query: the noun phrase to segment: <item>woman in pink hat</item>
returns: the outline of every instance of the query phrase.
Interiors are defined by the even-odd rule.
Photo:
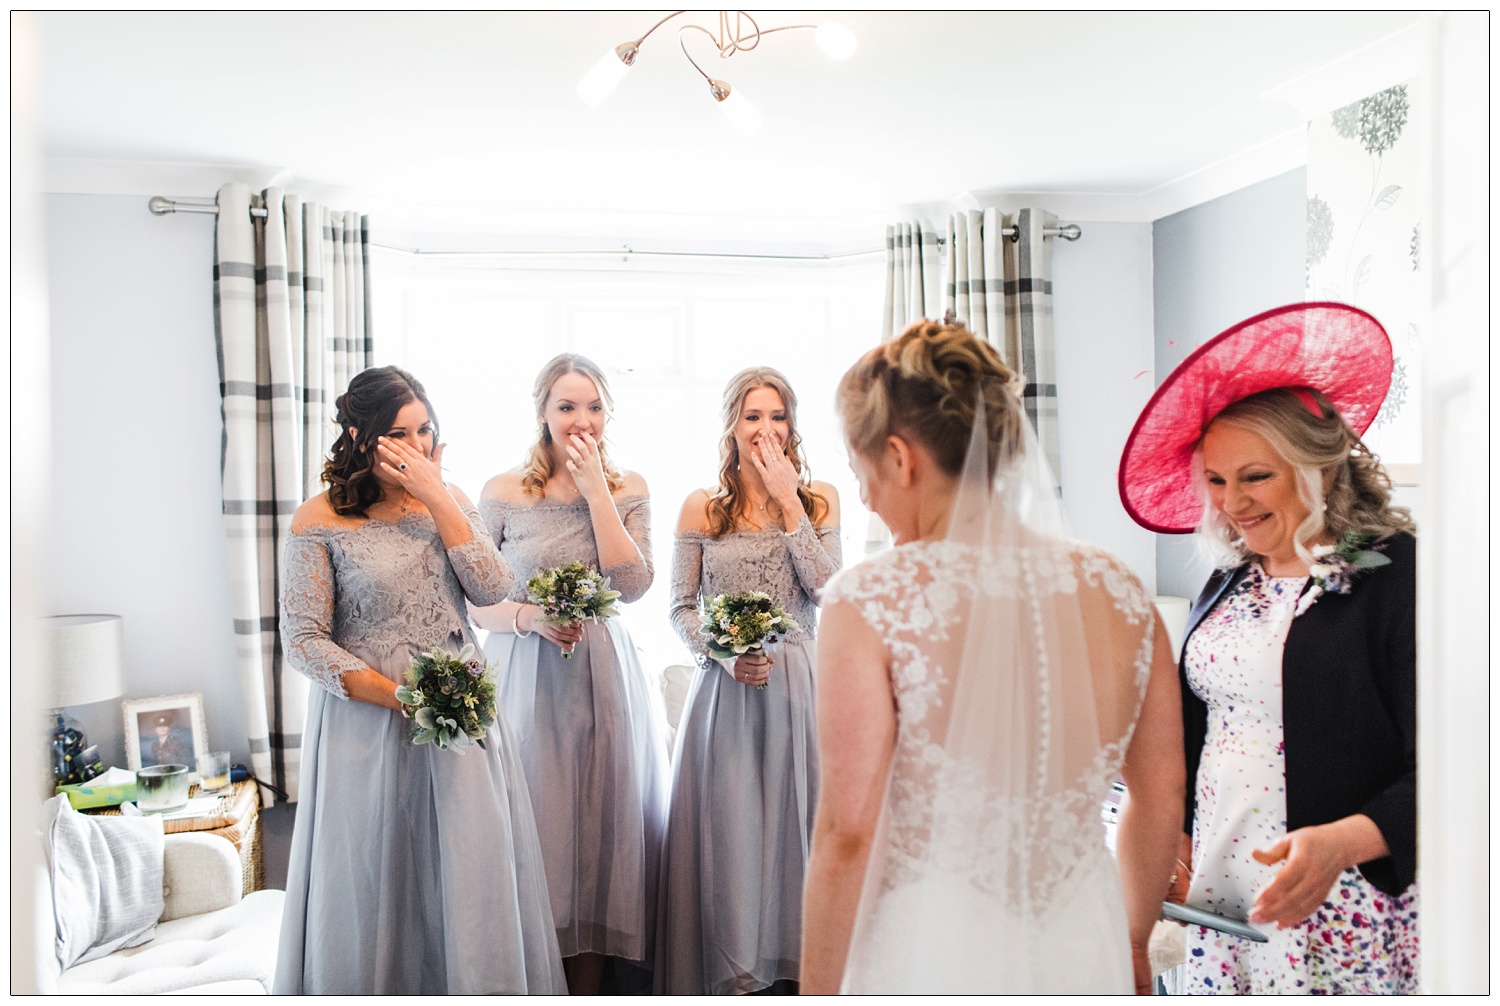
[[[1390,505],[1390,480],[1362,440],[1390,387],[1391,353],[1387,335],[1371,316],[1347,305],[1307,303],[1280,308],[1249,319],[1205,344],[1162,383],[1128,439],[1120,469],[1121,500],[1137,523],[1162,533],[1198,533],[1220,563],[1191,612],[1180,661],[1189,788],[1173,900],[1254,926],[1267,939],[1260,943],[1200,925],[1188,930],[1187,991],[1197,993],[1404,993],[1417,991],[1415,656],[1415,529],[1407,509]]]

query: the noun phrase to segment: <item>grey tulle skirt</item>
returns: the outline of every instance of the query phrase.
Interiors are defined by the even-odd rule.
[[[812,830],[818,778],[813,689],[813,640],[772,644],[770,652],[775,662],[765,691],[739,683],[716,663],[698,671],[684,711],[674,758],[672,794],[663,864],[655,979],[658,994],[731,994],[758,991],[778,981],[799,979],[803,884]]]
[[[542,868],[542,854],[519,756],[501,716],[487,734],[485,750],[473,744],[462,753],[408,744],[410,722],[389,709],[338,697],[314,685],[303,739],[300,796],[294,828],[274,989],[276,994],[348,994],[567,993]],[[402,680],[411,656],[405,648],[383,659],[355,653],[393,680]]]
[[[597,953],[640,964],[640,969],[615,969],[610,986],[616,991],[638,991],[648,980],[656,928],[658,870],[669,780],[661,702],[648,684],[629,634],[619,617],[587,624],[571,658],[564,659],[558,646],[537,634],[490,633],[485,655],[499,664],[499,702],[513,734],[532,797],[561,955]]]

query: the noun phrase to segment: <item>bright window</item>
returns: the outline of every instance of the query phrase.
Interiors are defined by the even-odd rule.
[[[416,255],[376,251],[373,314],[377,362],[401,365],[424,382],[440,420],[448,478],[476,500],[486,479],[521,463],[537,432],[531,387],[540,368],[560,351],[582,352],[606,370],[616,402],[616,416],[605,431],[615,463],[644,475],[651,489],[655,581],[649,593],[624,611],[633,637],[645,652],[645,665],[652,674],[688,656],[668,622],[672,543],[681,504],[692,489],[716,485],[722,392],[730,376],[746,366],[770,365],[784,372],[799,398],[798,419],[813,477],[833,484],[841,496],[844,561],[862,556],[868,521],[847,463],[832,401],[838,379],[855,358],[879,340],[885,267],[878,256],[843,261],[729,260],[617,261],[609,268],[557,258]]]

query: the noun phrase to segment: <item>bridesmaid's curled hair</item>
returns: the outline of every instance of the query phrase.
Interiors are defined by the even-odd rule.
[[[414,401],[419,401],[426,407],[433,429],[434,443],[438,438],[438,420],[422,384],[413,375],[395,366],[365,369],[351,379],[346,391],[335,400],[336,418],[340,431],[322,473],[333,509],[341,515],[366,516],[366,509],[381,499],[384,493],[375,477],[378,438],[388,433],[402,408]]]
[[[746,368],[733,377],[726,387],[722,403],[723,434],[720,444],[719,487],[707,503],[708,534],[716,538],[733,531],[746,503],[742,479],[740,473],[741,461],[734,433],[744,403],[750,392],[760,388],[769,388],[779,395],[786,410],[788,430],[787,456],[798,476],[797,493],[804,511],[815,524],[821,524],[830,510],[826,498],[811,487],[809,468],[802,451],[802,441],[796,426],[796,397],[786,377],[771,367]]]
[[[960,324],[922,320],[908,327],[902,334],[865,353],[842,377],[837,394],[837,405],[850,445],[862,454],[873,457],[892,433],[921,444],[945,473],[957,478],[962,472],[979,396],[983,394],[989,437],[989,463],[991,472],[1017,461],[1024,453],[1023,425],[1028,421],[1018,397],[1021,381],[990,344],[976,337]]]
[[[602,370],[590,359],[579,354],[565,353],[555,357],[543,367],[534,384],[533,397],[538,425],[537,437],[529,451],[522,469],[521,486],[524,493],[539,499],[545,496],[545,484],[555,473],[553,457],[550,448],[553,441],[544,416],[547,402],[554,384],[562,376],[573,373],[586,377],[594,383],[604,407],[606,418],[612,417],[614,409],[613,397]],[[598,445],[601,464],[609,490],[613,493],[624,484],[623,476],[610,459],[602,438]]]

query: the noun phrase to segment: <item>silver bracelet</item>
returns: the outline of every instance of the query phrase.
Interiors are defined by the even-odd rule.
[[[533,634],[533,631],[522,632],[519,628],[519,615],[525,604],[520,604],[516,610],[513,619],[513,633],[519,638],[524,638]]]

